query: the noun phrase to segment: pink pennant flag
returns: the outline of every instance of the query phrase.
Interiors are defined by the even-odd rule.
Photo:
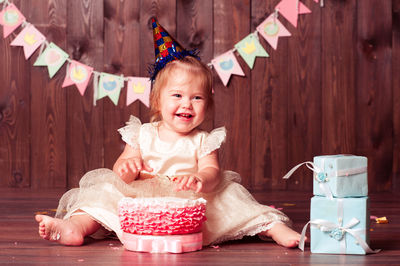
[[[33,25],[29,25],[21,31],[15,39],[11,42],[11,46],[23,46],[25,56],[26,60],[35,52],[46,39],[44,35],[37,30]]]
[[[26,20],[22,13],[19,11],[15,5],[11,3],[4,10],[0,12],[0,25],[3,25],[3,37],[5,38],[9,35],[17,28],[22,24],[22,22]]]
[[[311,13],[311,10],[310,10],[302,3],[298,0],[283,0],[274,8],[276,9],[293,25],[297,28],[298,15],[300,14],[304,14]]]
[[[127,90],[127,101],[126,105],[128,106],[129,105],[138,99],[145,105],[149,108],[149,99],[151,87],[151,83],[150,78],[140,77],[128,77]]]
[[[236,58],[234,55],[232,50],[229,50],[229,51],[215,58],[211,61],[214,67],[222,81],[225,86],[227,85],[232,74],[243,76],[245,76],[245,75]]]
[[[263,37],[275,50],[277,49],[278,39],[280,37],[291,36],[290,32],[283,26],[281,22],[277,19],[275,14],[272,14],[257,27],[257,30]]]
[[[62,85],[63,88],[71,85],[75,84],[79,91],[82,96],[83,96],[86,89],[91,76],[93,72],[93,68],[89,66],[83,64],[74,60],[71,60],[70,64],[67,70],[66,76]]]
[[[317,3],[320,1],[318,0],[313,0]]]

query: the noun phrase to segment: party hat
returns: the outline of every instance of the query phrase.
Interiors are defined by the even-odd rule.
[[[197,55],[197,50],[185,50],[177,41],[172,38],[169,34],[158,22],[154,16],[151,20],[152,22],[153,34],[154,40],[155,58],[155,62],[152,66],[149,72],[150,72],[151,80],[154,80],[158,72],[166,66],[170,62],[181,59],[187,56],[192,56],[200,60],[200,59]]]

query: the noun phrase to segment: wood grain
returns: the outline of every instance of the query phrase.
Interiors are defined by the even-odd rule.
[[[104,71],[112,74],[128,76],[139,76],[139,65],[140,47],[139,16],[140,12],[139,7],[140,1],[114,1],[108,0],[104,2],[105,4],[105,26],[104,55]],[[106,98],[102,100],[104,105],[104,166],[111,169],[116,160],[122,151],[125,145],[117,131],[117,129],[125,125],[131,115],[139,116],[139,107],[141,103],[137,101],[126,107],[126,101],[127,89],[125,86],[121,92],[118,106],[115,106],[110,100]]]
[[[393,159],[393,102],[388,100],[393,98],[392,83],[392,60],[391,52],[392,46],[392,23],[391,19],[392,7],[390,1],[379,2],[370,0],[357,2],[357,27],[358,31],[357,42],[357,70],[356,74],[357,90],[356,96],[357,110],[356,130],[357,140],[357,153],[368,157],[368,173],[370,189],[379,191],[383,190],[387,190],[391,188],[391,182]],[[372,21],[376,23],[369,23]]]
[[[93,107],[93,88],[94,80],[93,75],[82,98],[82,96],[74,85],[65,88],[67,95],[67,169],[67,179],[69,188],[78,186],[78,183],[83,174],[90,170],[104,166],[103,157],[103,106],[102,101],[98,101]],[[95,71],[101,71],[103,67],[103,3],[100,1],[90,1],[86,0],[75,3],[70,1],[68,3],[67,22],[68,26],[67,35],[67,51],[71,58],[94,68]]]
[[[232,76],[228,87],[223,86],[214,70],[215,107],[212,116],[202,127],[207,130],[226,125],[228,131],[227,141],[220,150],[221,168],[238,171],[243,178],[243,184],[249,189],[262,192],[280,189],[311,191],[312,187],[310,170],[300,169],[288,182],[282,182],[281,177],[293,166],[321,154],[350,153],[367,156],[369,160],[369,191],[400,191],[400,85],[399,67],[400,47],[399,0],[383,1],[370,0],[326,1],[323,9],[312,0],[301,0],[313,13],[299,16],[298,27],[294,27],[280,14],[279,19],[292,33],[291,37],[279,39],[278,49],[274,50],[260,35],[260,42],[271,56],[267,58],[257,58],[252,71],[237,53],[236,55],[247,77]],[[91,81],[83,98],[74,86],[61,88],[65,75],[65,66],[50,80],[46,67],[33,67],[38,52],[26,61],[21,47],[10,47],[11,41],[22,28],[18,28],[10,37],[0,40],[0,78],[5,86],[0,86],[0,170],[3,174],[0,187],[75,187],[83,174],[89,170],[101,167],[111,168],[124,146],[116,130],[124,125],[131,114],[138,116],[144,122],[149,122],[149,109],[138,101],[126,107],[126,88],[122,89],[119,105],[115,106],[108,98],[101,99],[93,106],[93,85]],[[233,48],[236,43],[252,32],[274,9],[279,0],[224,0],[204,1],[196,0],[104,1],[28,0],[12,0],[31,23],[36,26],[45,36],[67,52],[71,58],[94,67],[98,71],[127,76],[148,76],[148,67],[154,60],[153,39],[150,18],[156,15],[162,25],[185,47],[199,49],[204,63],[210,63],[211,59]]]
[[[29,120],[30,116],[30,89],[25,87],[30,81],[30,77],[29,73],[30,67],[30,63],[25,60],[23,52],[20,47],[10,47],[10,39],[2,39],[0,41],[0,58],[2,58],[2,67],[0,71],[0,79],[3,84],[0,88],[0,167],[2,175],[0,182],[1,187],[30,187],[30,124]]]
[[[321,112],[322,108],[321,97],[321,56],[320,52],[321,42],[320,38],[312,38],[315,36],[320,36],[321,30],[318,13],[314,14],[308,14],[299,15],[297,29],[290,24],[286,23],[288,29],[293,35],[287,40],[281,40],[288,42],[288,46],[287,55],[290,59],[287,66],[288,90],[288,163],[291,167],[299,163],[311,160],[316,155],[321,154]],[[302,168],[293,176],[288,184],[289,189],[307,190],[312,187],[312,174],[308,169]]]
[[[335,4],[331,2],[326,3],[326,8],[322,14],[322,73],[322,154],[349,154],[356,153],[356,96],[356,56],[356,39],[357,29],[354,27],[347,27],[345,26],[351,24],[356,16],[356,1],[345,1]]]
[[[370,209],[371,213],[379,217],[385,215],[389,220],[389,224],[381,224],[371,223],[370,244],[371,248],[381,248],[381,252],[364,256],[324,254],[311,254],[307,243],[305,253],[296,248],[292,249],[283,248],[271,241],[262,241],[256,237],[250,237],[239,240],[206,247],[199,251],[180,254],[169,254],[132,252],[124,249],[123,245],[116,239],[93,240],[87,237],[85,245],[78,247],[63,246],[40,238],[37,232],[37,225],[32,216],[37,212],[45,212],[50,215],[54,213],[52,209],[57,207],[57,202],[63,191],[46,190],[36,191],[22,189],[10,190],[1,190],[0,205],[0,264],[28,265],[32,264],[47,265],[145,265],[307,265],[397,265],[400,260],[400,242],[392,236],[400,235],[400,202],[399,194],[384,193],[372,194]],[[256,199],[266,204],[284,208],[284,212],[293,220],[295,229],[300,230],[309,217],[309,202],[311,193],[297,192],[290,192],[290,202],[296,206],[284,206],[287,201],[287,192],[281,191],[272,192],[255,194]]]
[[[251,113],[250,106],[251,84],[249,78],[233,75],[230,80],[229,86],[225,87],[216,75],[214,80],[215,98],[215,118],[214,126],[217,127],[224,125],[228,130],[227,140],[221,150],[220,163],[222,168],[232,170],[238,172],[242,177],[242,183],[247,186],[250,186],[251,176],[251,164],[250,159],[251,155],[250,138],[251,133],[250,129]],[[234,45],[249,34],[250,24],[248,17],[250,10],[250,1],[235,1],[237,0],[226,1],[218,0],[214,2],[214,21],[216,21],[214,28],[214,57],[233,49]],[[250,71],[242,59],[237,57],[238,60],[241,65],[246,77],[250,77]]]
[[[288,57],[283,55],[287,49],[287,42],[282,39],[279,43],[279,51],[276,51],[259,35],[261,43],[271,57],[265,58],[257,58],[251,74],[252,85],[251,90],[251,111],[253,119],[251,121],[252,126],[251,130],[252,152],[251,150],[252,173],[252,188],[256,190],[285,189],[286,183],[280,178],[288,171],[287,160],[288,152],[287,139],[288,129],[287,125],[288,105],[287,96],[288,90],[286,74],[287,75],[286,67],[288,63]],[[274,8],[279,1],[272,1],[258,0],[252,2],[252,32],[269,16],[273,13]]]
[[[31,156],[31,176],[32,180],[31,185],[33,188],[46,187],[66,187],[67,183],[66,176],[66,115],[67,107],[65,90],[61,87],[63,80],[65,71],[65,67],[61,68],[57,74],[50,80],[46,67],[31,67],[31,73],[30,88],[33,93],[31,95],[31,147],[32,151]],[[30,17],[30,21],[35,22],[45,18],[46,23],[37,28],[45,35],[48,41],[56,43],[61,49],[65,49],[66,45],[66,0],[47,1],[43,0],[41,1],[35,1],[35,8],[36,12]],[[29,6],[29,10],[33,6]]]
[[[392,175],[392,191],[400,191],[400,91],[399,87],[400,81],[400,64],[397,62],[400,62],[400,0],[393,0],[392,9],[393,7],[393,19],[392,23],[393,27],[392,32],[392,73],[393,109],[393,155],[392,162],[393,160]]]

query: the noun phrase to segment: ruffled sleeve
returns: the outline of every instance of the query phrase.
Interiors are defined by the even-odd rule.
[[[202,142],[199,150],[198,151],[198,158],[201,158],[220,148],[222,143],[225,141],[226,135],[226,131],[225,127],[221,127],[215,129],[208,134]]]
[[[141,126],[142,124],[140,120],[136,117],[131,115],[129,120],[130,121],[126,122],[126,126],[119,129],[118,130],[118,131],[121,135],[123,141],[124,141],[128,144],[133,148],[137,148],[138,144],[137,143]]]

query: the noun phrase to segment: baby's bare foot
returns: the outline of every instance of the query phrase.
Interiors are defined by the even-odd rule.
[[[82,245],[84,241],[84,236],[80,230],[79,226],[72,222],[68,220],[64,220],[44,215],[36,215],[35,218],[39,225],[39,234],[43,239],[57,242],[64,245]]]
[[[284,224],[280,223],[276,223],[272,228],[265,232],[264,231],[264,235],[270,237],[278,244],[285,247],[292,248],[297,246],[300,240],[301,235]]]

